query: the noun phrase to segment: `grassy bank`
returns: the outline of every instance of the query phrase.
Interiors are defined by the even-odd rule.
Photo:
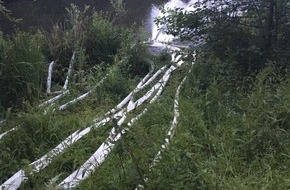
[[[69,19],[64,25],[54,25],[51,34],[42,33],[30,34],[18,32],[11,36],[0,36],[0,112],[7,119],[0,127],[1,134],[16,127],[16,129],[0,139],[0,183],[3,183],[16,172],[21,169],[25,171],[28,178],[19,189],[59,189],[57,185],[86,161],[108,137],[113,127],[117,132],[124,131],[119,141],[107,141],[115,146],[105,162],[92,173],[87,180],[81,182],[77,189],[134,189],[139,185],[143,185],[145,189],[237,189],[241,190],[264,189],[290,189],[290,162],[289,158],[290,146],[289,131],[290,119],[289,115],[290,101],[290,75],[285,62],[276,65],[274,60],[267,60],[259,70],[248,70],[244,73],[232,57],[220,59],[211,48],[197,51],[197,59],[190,72],[192,57],[188,57],[183,65],[174,72],[160,97],[153,103],[148,103],[150,99],[134,110],[117,116],[104,125],[94,128],[53,158],[49,166],[31,175],[33,169],[30,163],[37,160],[75,132],[87,129],[102,118],[107,117],[106,113],[113,108],[130,93],[152,67],[155,71],[165,65],[171,65],[167,54],[151,55],[139,35],[134,35],[131,29],[126,29],[115,26],[105,14],[90,12],[88,8],[81,10],[74,5],[68,11]],[[51,106],[40,108],[38,104],[55,95],[46,93],[47,63],[54,60],[56,64],[53,76],[53,90],[61,90],[67,74],[72,54],[76,55],[73,73],[70,78],[69,94]],[[154,158],[164,142],[174,116],[175,93],[184,76],[188,77],[180,91],[179,104],[180,115],[175,133],[168,149],[162,152],[162,156],[153,167]],[[105,76],[104,83],[96,87],[89,97],[71,106],[63,111],[59,111],[59,106],[89,91]],[[159,75],[154,81],[133,96],[134,101],[141,97],[161,79],[163,75]],[[127,123],[146,108],[147,112],[131,126]],[[126,113],[126,123],[119,125],[115,121]]]

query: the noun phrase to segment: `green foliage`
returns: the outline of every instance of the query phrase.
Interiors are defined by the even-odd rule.
[[[114,99],[121,99],[121,98],[126,96],[130,91],[130,83],[125,73],[121,70],[119,66],[115,65],[116,66],[112,66],[109,70],[109,73],[107,77],[106,82],[102,88],[103,91],[104,89],[104,93],[109,93],[113,98]]]
[[[286,1],[280,0],[252,1],[234,0],[229,2],[223,1],[217,1],[211,2],[205,1],[193,3],[194,11],[185,11],[181,8],[170,10],[162,10],[163,12],[167,11],[168,15],[157,19],[156,22],[162,25],[166,25],[166,32],[190,41],[192,42],[194,47],[200,45],[202,41],[206,42],[202,45],[203,51],[208,51],[215,54],[217,58],[223,61],[229,61],[228,66],[233,63],[237,70],[241,70],[244,75],[248,75],[255,74],[267,66],[266,63],[269,61],[277,61],[276,64],[285,67],[289,66],[287,59],[289,54],[289,47],[286,47],[286,44],[289,40],[289,5]]]
[[[54,25],[50,33],[46,33],[44,38],[41,34],[31,35],[18,32],[13,36],[6,40],[1,34],[1,63],[1,85],[1,94],[3,94],[1,104],[5,109],[12,106],[16,107],[20,107],[24,101],[34,102],[40,94],[43,74],[43,63],[44,59],[57,62],[52,76],[53,87],[62,86],[65,80],[73,52],[75,52],[74,71],[71,82],[80,90],[88,89],[90,78],[107,71],[107,69],[115,65],[119,70],[114,78],[124,77],[128,75],[132,78],[143,76],[148,72],[150,65],[150,56],[145,46],[140,43],[136,43],[132,46],[132,41],[136,41],[137,36],[132,34],[133,29],[126,29],[112,25],[114,21],[110,21],[108,14],[94,12],[87,6],[82,9],[72,4],[70,8],[67,8],[67,16],[64,23],[59,23]],[[127,86],[117,85],[119,90],[124,87],[124,91],[121,96],[128,92]],[[104,70],[100,73],[95,73],[95,67],[102,67]],[[114,87],[113,81],[118,81],[113,78],[111,82]],[[120,8],[118,2],[113,3]],[[6,97],[10,97],[9,101]]]
[[[121,65],[120,66],[122,70],[128,74],[130,78],[138,77],[142,77],[146,75],[149,71],[151,69],[149,68],[154,66],[152,62],[153,58],[153,57],[148,50],[148,49],[144,44],[137,42],[136,43],[132,45],[133,38],[137,38],[134,36],[129,38],[128,39],[127,43],[124,43],[122,48],[117,56],[117,58],[121,60],[120,61]]]
[[[289,170],[289,158],[286,156],[289,151],[289,127],[284,125],[284,120],[287,124],[289,118],[283,113],[288,112],[289,92],[289,85],[285,85],[289,79],[284,80],[274,67],[269,67],[260,73],[254,80],[252,89],[245,91],[241,89],[224,93],[224,87],[213,81],[208,87],[206,92],[202,94],[199,89],[198,84],[193,81],[189,81],[183,89],[181,101],[181,114],[180,123],[177,130],[176,135],[169,151],[166,151],[162,159],[148,177],[148,184],[151,189],[261,189],[287,189],[289,186],[288,176]],[[280,81],[280,83],[273,83],[273,81]]]
[[[99,64],[103,62],[108,64],[112,63],[114,59],[113,56],[119,51],[117,50],[121,48],[122,39],[126,38],[123,34],[121,30],[114,27],[105,16],[98,13],[94,13],[92,17],[92,22],[90,28],[89,26],[88,38],[86,42],[86,52],[88,53],[89,57],[89,64],[92,65]]]
[[[127,118],[131,119],[147,107],[148,111],[123,136],[105,162],[90,178],[80,184],[79,189],[135,189],[138,183],[149,189],[289,189],[290,165],[289,159],[290,145],[289,135],[290,125],[289,109],[290,105],[290,92],[288,64],[288,26],[280,23],[288,20],[287,14],[273,20],[276,25],[272,34],[268,29],[261,30],[256,26],[246,26],[242,24],[252,24],[262,19],[262,23],[258,23],[260,27],[268,26],[270,0],[265,3],[258,0],[258,13],[251,9],[245,17],[229,16],[229,8],[219,13],[211,9],[201,9],[189,17],[178,9],[172,11],[166,22],[172,22],[169,28],[170,33],[179,34],[178,28],[185,27],[192,20],[191,30],[200,26],[202,30],[194,30],[207,39],[206,43],[202,51],[198,53],[198,58],[188,79],[180,93],[180,115],[177,130],[168,150],[164,151],[161,158],[154,167],[150,167],[166,136],[173,117],[174,94],[179,83],[188,71],[188,59],[173,75],[159,100],[154,104],[138,107],[134,112],[128,113]],[[131,29],[124,29],[113,25],[112,21],[103,13],[91,13],[87,7],[83,11],[73,5],[68,10],[68,21],[64,24],[55,26],[52,34],[48,39],[50,51],[45,53],[48,59],[56,60],[59,66],[58,71],[63,72],[55,82],[60,84],[68,66],[72,53],[76,51],[76,63],[73,78],[77,88],[71,90],[72,96],[78,95],[80,91],[90,90],[100,79],[106,76],[105,83],[94,90],[93,95],[62,113],[48,111],[45,116],[41,110],[29,110],[25,113],[12,114],[0,129],[1,133],[18,125],[17,129],[0,140],[0,182],[4,181],[20,168],[24,168],[29,173],[31,169],[28,164],[40,157],[75,131],[91,125],[93,118],[102,116],[113,107],[134,88],[138,80],[148,72],[150,67],[158,67],[169,62],[171,57],[164,53],[155,57],[150,54],[140,38],[133,34]],[[20,107],[24,101],[32,102],[40,96],[43,73],[43,64],[44,58],[42,54],[44,38],[41,34],[29,34],[18,32],[10,37],[0,36],[0,102],[2,107]],[[125,124],[117,127],[115,119],[113,122],[93,130],[52,161],[51,165],[44,170],[29,177],[28,181],[22,185],[21,189],[57,189],[56,185],[91,156],[107,137],[111,128],[116,127],[118,131],[130,127]],[[244,8],[255,8],[244,0],[239,4],[232,0],[230,7],[236,6]],[[285,11],[281,6],[284,1],[275,1],[277,10]],[[207,25],[207,20],[200,20],[206,14],[214,25]],[[137,97],[153,85],[149,86],[133,96]],[[262,41],[264,35],[267,39],[271,38],[271,47],[268,41]],[[117,8],[121,9],[117,3],[123,1],[112,1]],[[63,98],[60,104],[70,99]],[[184,37],[192,33],[184,33]]]
[[[44,68],[44,57],[42,53],[43,40],[43,36],[39,33],[34,35],[28,34],[22,32],[18,32],[10,38],[6,38],[1,34],[0,46],[1,50],[0,63],[0,84],[1,88],[0,93],[0,106],[3,106],[4,108],[13,107],[20,107],[23,102],[27,101],[32,102],[39,97],[41,91]]]
[[[173,95],[180,81],[188,70],[186,66],[173,75],[163,94],[155,104],[148,106],[148,112],[123,136],[105,162],[92,174],[90,178],[80,184],[79,189],[95,189],[96,185],[100,189],[134,189],[139,184],[144,185],[146,189],[261,189],[287,189],[289,185],[289,127],[290,119],[289,114],[290,94],[289,75],[272,64],[255,76],[246,78],[247,86],[243,87],[243,80],[238,79],[230,84],[226,85],[233,71],[226,74],[220,72],[221,61],[213,55],[207,59],[199,58],[181,92],[180,103],[180,115],[178,127],[169,149],[162,153],[162,157],[155,166],[149,169],[155,156],[163,142],[173,117]],[[49,114],[45,116],[40,113],[34,113],[24,114],[17,122],[22,123],[22,129],[6,137],[0,144],[4,161],[1,165],[1,182],[18,169],[24,167],[29,171],[28,163],[39,157],[58,143],[75,130],[89,123],[97,112],[100,116],[109,108],[106,104],[112,99],[116,100],[125,95],[132,89],[132,82],[120,66],[119,60],[115,57],[115,64],[109,69],[108,84],[100,87],[91,99],[70,110],[63,114]],[[112,123],[94,130],[55,159],[48,168],[32,176],[21,188],[25,189],[52,189],[69,174],[80,166],[100,145],[108,135],[109,131],[117,123]],[[140,106],[134,113],[129,113],[128,118],[132,118],[145,107]],[[117,129],[129,128],[126,124]],[[233,85],[238,81],[241,86]],[[117,102],[110,102],[112,106]]]
[[[124,16],[127,12],[127,11],[125,7],[125,2],[124,4],[123,0],[110,0],[110,2],[114,9],[116,16],[115,14],[115,19],[113,20],[117,20]]]
[[[1,0],[0,1],[0,12],[3,16],[4,15],[5,18],[12,22],[15,22],[16,23],[21,21],[21,19],[16,19],[11,16],[11,11],[9,10],[3,5],[5,3]]]
[[[49,111],[45,116],[41,110],[28,109],[27,113],[20,112],[10,117],[5,125],[6,126],[1,126],[1,133],[4,132],[2,128],[11,128],[17,126],[17,130],[5,136],[5,138],[0,141],[1,162],[0,177],[1,184],[15,172],[22,168],[29,170],[31,169],[28,164],[39,158],[53,148],[65,138],[67,138],[71,133],[80,128],[88,121],[85,120],[92,120],[92,111],[88,109],[83,111],[84,115],[77,115],[71,112],[69,115],[51,114]]]
[[[85,6],[83,10],[71,3],[71,7],[66,9],[67,13],[67,17],[64,23],[59,23],[52,26],[51,32],[47,35],[47,39],[48,47],[49,51],[46,52],[46,56],[47,56],[49,60],[53,60],[57,62],[56,71],[58,72],[54,72],[53,80],[57,83],[62,83],[65,79],[67,71],[73,52],[76,54],[76,58],[74,66],[74,70],[78,72],[78,83],[82,77],[83,70],[86,69],[85,65],[87,57],[84,45],[87,38],[90,19],[90,11],[89,6]]]

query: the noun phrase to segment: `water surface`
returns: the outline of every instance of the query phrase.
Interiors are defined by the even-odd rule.
[[[24,20],[19,24],[14,24],[10,22],[6,19],[0,16],[0,29],[6,33],[10,33],[16,28],[23,30],[33,30],[41,28],[46,30],[50,28],[53,23],[64,20],[65,8],[70,6],[71,2],[81,7],[85,5],[89,5],[94,8],[98,11],[107,11],[111,13],[113,12],[113,10],[109,0],[4,0],[5,5],[8,9],[12,11],[14,17],[18,18],[22,18]],[[135,23],[142,25],[146,20],[149,16],[152,5],[153,4],[159,5],[167,2],[167,0],[124,0],[126,5],[127,13],[124,18],[120,21],[121,24],[128,25]]]

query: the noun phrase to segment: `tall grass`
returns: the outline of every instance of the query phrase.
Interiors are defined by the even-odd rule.
[[[289,168],[290,164],[288,155],[290,142],[289,139],[289,118],[286,113],[289,113],[289,78],[279,74],[275,67],[269,67],[264,70],[255,77],[251,77],[252,83],[251,87],[246,90],[242,88],[228,89],[225,91],[224,86],[216,82],[213,77],[205,92],[202,87],[201,89],[199,78],[193,75],[183,90],[181,101],[181,122],[177,130],[175,139],[169,151],[166,152],[160,163],[150,174],[148,183],[150,188],[155,189],[253,189],[288,189],[290,184],[288,179],[289,177]]]
[[[117,144],[115,149],[102,166],[86,181],[80,184],[79,189],[95,189],[96,185],[99,189],[133,189],[139,184],[144,184],[147,189],[239,189],[243,190],[252,189],[288,189],[290,185],[289,178],[290,169],[289,154],[290,144],[289,135],[290,79],[287,74],[283,74],[274,66],[270,66],[262,71],[258,75],[249,77],[244,80],[245,86],[237,87],[231,84],[226,89],[223,81],[228,81],[216,68],[206,65],[202,65],[202,59],[192,68],[204,72],[198,75],[194,72],[190,75],[189,80],[182,89],[180,96],[180,122],[169,149],[163,152],[161,160],[149,171],[151,163],[164,140],[166,132],[169,128],[172,117],[174,93],[181,79],[187,71],[187,66],[175,73],[159,101],[154,105],[148,106],[149,110]],[[1,167],[1,182],[22,167],[29,170],[26,165],[49,150],[76,129],[89,125],[96,112],[105,113],[109,106],[105,103],[114,104],[131,89],[132,82],[119,65],[116,57],[116,63],[109,69],[112,74],[108,79],[108,84],[97,89],[93,97],[86,101],[62,114],[53,114],[44,116],[40,113],[25,114],[19,121],[24,127],[13,135],[8,135],[0,145],[3,157]],[[24,189],[39,189],[52,188],[62,180],[72,171],[79,167],[96,149],[107,136],[112,124],[93,131],[55,159],[50,166],[34,176],[30,176],[30,180],[21,187]],[[204,69],[211,69],[211,78],[206,78]],[[144,108],[142,106],[128,116],[132,117]],[[56,180],[50,180],[56,176]]]
[[[163,142],[173,116],[174,93],[180,81],[187,72],[188,67],[184,67],[174,73],[167,87],[157,103],[148,107],[148,111],[118,143],[106,162],[86,181],[80,184],[80,189],[134,189],[139,184],[143,184],[146,189],[250,189],[290,189],[290,163],[289,159],[290,145],[290,97],[289,72],[271,65],[256,75],[244,76],[234,67],[230,67],[214,56],[200,56],[180,94],[180,122],[169,149],[163,152],[161,159],[154,168],[148,169]],[[58,63],[57,71],[59,76],[54,78],[56,84],[61,84],[72,52],[76,51],[77,58],[73,84],[85,83],[83,88],[72,88],[70,96],[78,96],[80,91],[86,91],[103,77],[107,76],[105,84],[96,88],[92,96],[63,112],[48,112],[44,116],[42,111],[37,109],[28,110],[27,113],[20,112],[5,124],[1,131],[21,124],[20,128],[2,139],[0,143],[0,183],[4,181],[21,168],[30,171],[27,165],[47,152],[73,132],[90,125],[93,119],[103,115],[133,89],[139,78],[148,72],[153,60],[167,64],[168,60],[167,55],[152,57],[142,43],[131,43],[138,38],[129,30],[115,27],[109,19],[102,14],[80,11],[74,6],[68,10],[70,21],[66,27],[55,26],[51,36],[46,39],[40,34],[31,34],[16,32],[13,36],[7,37],[0,33],[0,109],[23,108],[23,103],[32,103],[40,97],[44,72],[44,59],[55,59]],[[108,136],[109,130],[113,127],[111,123],[92,132],[73,145],[62,154],[56,157],[49,167],[31,177],[22,187],[24,189],[53,189],[55,185],[84,162]],[[143,105],[128,115],[128,119],[132,118],[147,106]],[[49,42],[50,51],[42,54],[43,42]],[[70,97],[62,99],[60,103],[68,101]],[[129,127],[124,125],[119,128]]]
[[[18,31],[13,36],[6,36],[0,35],[0,99],[0,106],[1,110],[5,110],[10,107],[15,108],[23,108],[24,102],[31,103],[38,100],[41,94],[45,66],[44,61],[56,61],[52,79],[54,89],[59,90],[55,87],[63,85],[72,53],[76,51],[76,62],[74,66],[74,73],[71,79],[71,84],[81,90],[90,88],[89,77],[99,78],[100,73],[96,73],[94,69],[97,65],[103,67],[103,73],[113,65],[117,65],[124,76],[128,74],[132,78],[144,75],[149,70],[148,54],[144,46],[140,45],[132,47],[132,41],[136,39],[136,35],[133,35],[132,30],[114,26],[107,14],[94,12],[88,7],[81,9],[74,5],[67,9],[67,18],[63,24],[57,24],[53,26],[50,34],[46,33],[45,37],[42,33],[30,34]]]
[[[21,32],[16,32],[13,36],[9,37],[4,37],[2,33],[0,35],[0,103],[0,107],[6,109],[9,107],[20,108],[24,102],[32,102],[38,99],[41,91],[44,68],[44,57],[42,53],[43,37],[41,34],[29,34]]]
[[[132,28],[127,29],[114,25],[113,22],[108,13],[91,11],[90,7],[86,7],[83,9],[72,4],[71,7],[67,8],[67,16],[65,22],[56,24],[52,27],[51,32],[46,34],[47,38],[48,46],[49,51],[46,51],[47,58],[56,61],[56,66],[53,78],[53,84],[62,84],[66,75],[67,67],[73,51],[76,52],[76,62],[74,68],[75,75],[73,75],[72,81],[77,83],[78,86],[84,85],[93,74],[96,79],[100,73],[95,72],[97,67],[102,67],[102,73],[114,65],[118,65],[122,71],[122,73],[127,73],[133,78],[136,76],[141,76],[148,72],[149,67],[147,50],[143,45],[132,46],[132,42],[136,41],[137,35],[134,34]]]

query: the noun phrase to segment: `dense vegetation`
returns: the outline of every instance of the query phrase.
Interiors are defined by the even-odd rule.
[[[109,67],[116,67],[123,71],[119,74],[129,75],[132,79],[137,76],[141,77],[148,72],[150,65],[147,60],[146,50],[139,44],[135,44],[133,49],[131,47],[140,36],[133,35],[133,28],[129,29],[114,26],[105,13],[92,12],[87,6],[84,10],[80,10],[74,5],[68,10],[67,19],[65,23],[60,23],[53,26],[49,32],[38,32],[33,34],[17,31],[13,35],[7,36],[1,35],[1,81],[1,89],[0,108],[4,109],[21,107],[25,101],[31,103],[41,99],[45,88],[45,78],[48,67],[48,62],[57,61],[56,70],[53,75],[53,84],[58,85],[63,85],[73,52],[77,53],[74,68],[76,74],[73,79],[77,86],[84,88],[89,85],[87,80],[95,75],[101,77],[100,73],[105,73]],[[116,63],[123,60],[122,65]]]
[[[104,164],[87,180],[80,184],[79,189],[134,189],[139,184],[145,185],[145,189],[273,189],[290,189],[290,153],[290,83],[289,63],[290,49],[290,3],[283,0],[232,0],[230,1],[217,1],[210,6],[204,1],[194,5],[198,11],[182,12],[182,9],[171,10],[169,16],[157,19],[158,23],[167,24],[167,32],[194,43],[202,41],[199,46],[193,45],[189,51],[197,51],[197,59],[187,80],[181,90],[180,101],[180,116],[177,130],[169,149],[164,152],[161,159],[153,168],[149,167],[163,142],[173,116],[174,93],[179,83],[189,70],[191,59],[185,60],[186,64],[173,74],[168,85],[157,103],[148,106],[148,111],[119,142]],[[114,25],[114,21],[102,14],[72,6],[68,11],[68,21],[64,24],[55,25],[50,34],[42,33],[29,34],[18,31],[12,36],[1,35],[0,46],[0,111],[8,120],[0,129],[1,133],[17,125],[21,125],[20,129],[0,140],[0,183],[3,182],[19,169],[24,168],[29,171],[27,165],[47,152],[75,130],[91,124],[92,119],[102,115],[117,104],[152,67],[158,67],[168,63],[167,54],[156,56],[150,55],[147,48],[141,42],[140,35],[133,35],[132,28],[126,29]],[[57,184],[84,162],[106,138],[112,124],[94,130],[53,161],[50,167],[30,177],[21,189],[55,189]],[[45,93],[45,83],[47,63],[53,60],[57,62],[57,67],[53,77],[54,90],[58,90],[63,85],[73,51],[77,56],[71,87],[73,96],[94,86],[106,73],[110,73],[106,83],[98,88],[92,97],[63,112],[49,112],[44,115],[42,110],[34,106],[48,97]],[[220,6],[224,6],[221,12]]]

